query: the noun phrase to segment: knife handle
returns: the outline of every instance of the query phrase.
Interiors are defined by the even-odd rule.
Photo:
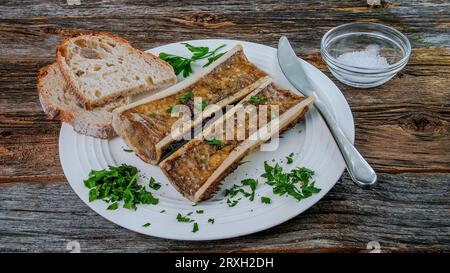
[[[377,175],[373,169],[344,134],[342,130],[339,126],[336,120],[325,105],[322,102],[318,101],[315,104],[316,107],[322,115],[328,126],[340,150],[346,164],[347,171],[354,182],[359,186],[365,188],[369,188],[375,184],[377,180]]]

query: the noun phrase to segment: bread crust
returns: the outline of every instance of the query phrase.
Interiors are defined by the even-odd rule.
[[[46,91],[45,92],[44,81],[45,77],[48,76],[50,69],[59,69],[58,64],[54,63],[40,69],[37,82],[37,88],[41,105],[44,111],[50,119],[62,121],[72,125],[73,129],[78,133],[98,138],[107,139],[113,138],[117,135],[113,128],[111,122],[113,121],[102,123],[96,123],[86,119],[84,117],[80,111],[88,111],[80,107],[80,110],[75,110],[66,108],[54,103],[50,98]],[[129,98],[125,99],[126,104],[129,102]],[[70,89],[70,86],[66,87]],[[74,94],[73,90],[70,90]]]
[[[73,117],[74,117],[72,113],[52,103],[44,90],[43,82],[44,78],[48,75],[49,71],[55,64],[50,64],[40,69],[39,71],[37,83],[37,88],[41,105],[44,111],[50,119],[59,120],[72,124],[73,122]]]
[[[162,66],[172,71],[173,75],[175,75],[172,66],[151,53],[145,52],[135,48],[125,39],[120,37],[113,34],[100,32],[79,32],[67,37],[57,46],[56,51],[56,61],[66,81],[71,87],[76,95],[78,100],[83,103],[86,109],[91,109],[95,106],[100,106],[105,104],[109,101],[114,98],[109,99],[97,105],[93,105],[87,96],[82,92],[73,78],[68,71],[64,62],[65,59],[63,55],[69,43],[81,36],[99,36],[108,37],[113,39],[128,46],[132,51],[139,55],[148,57],[158,62]],[[172,84],[176,83],[176,76],[170,80],[166,84]]]

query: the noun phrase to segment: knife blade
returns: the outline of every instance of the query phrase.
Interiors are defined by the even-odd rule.
[[[348,173],[354,182],[359,186],[366,188],[373,186],[377,180],[377,176],[374,170],[367,162],[353,145],[347,138],[338,124],[334,116],[322,100],[326,97],[323,93],[318,84],[309,78],[303,65],[295,53],[287,38],[283,35],[279,41],[277,53],[278,61],[283,73],[290,83],[303,94],[308,96],[312,96],[316,98],[315,106],[324,119],[340,150],[345,162]]]

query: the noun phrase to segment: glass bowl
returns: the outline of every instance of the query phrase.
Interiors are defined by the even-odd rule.
[[[375,23],[356,22],[338,26],[328,31],[323,37],[321,41],[321,54],[330,71],[339,81],[350,86],[361,88],[369,88],[381,85],[389,80],[407,64],[411,53],[411,46],[407,37],[395,29],[381,24]]]

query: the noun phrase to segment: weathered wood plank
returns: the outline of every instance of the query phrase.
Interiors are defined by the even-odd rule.
[[[67,183],[52,183],[48,184],[30,183],[20,183],[4,184],[0,186],[0,219],[2,227],[0,231],[0,251],[29,251],[36,252],[49,251],[64,252],[69,241],[75,240],[80,243],[82,252],[102,251],[110,252],[157,251],[209,251],[213,252],[280,251],[286,252],[293,251],[331,251],[364,252],[369,241],[376,241],[380,243],[382,251],[388,252],[405,251],[450,251],[450,209],[449,188],[450,174],[427,174],[419,175],[406,174],[402,175],[380,175],[380,183],[372,190],[363,190],[354,185],[346,174],[324,199],[303,214],[279,226],[256,234],[223,241],[199,242],[176,241],[160,239],[135,233],[114,225],[89,209],[75,194]]]
[[[21,6],[14,3],[3,3],[0,10],[0,30],[1,36],[0,55],[19,56],[52,56],[54,45],[59,38],[59,34],[70,33],[82,30],[91,30],[112,32],[131,40],[139,48],[150,48],[173,40],[174,35],[179,40],[209,37],[244,38],[248,40],[275,45],[280,35],[290,35],[295,45],[307,51],[318,47],[320,39],[325,32],[332,27],[346,22],[359,21],[371,21],[387,23],[401,30],[410,37],[415,47],[432,46],[449,46],[449,35],[446,26],[449,22],[450,4],[437,1],[398,1],[386,9],[371,9],[366,6],[364,1],[340,1],[336,3],[324,1],[285,1],[281,2],[265,1],[254,2],[226,1],[212,3],[205,1],[198,1],[191,5],[181,5],[176,1],[116,1],[97,3],[90,1],[83,1],[81,6],[70,6],[64,3],[54,3],[30,1],[21,1]]]

